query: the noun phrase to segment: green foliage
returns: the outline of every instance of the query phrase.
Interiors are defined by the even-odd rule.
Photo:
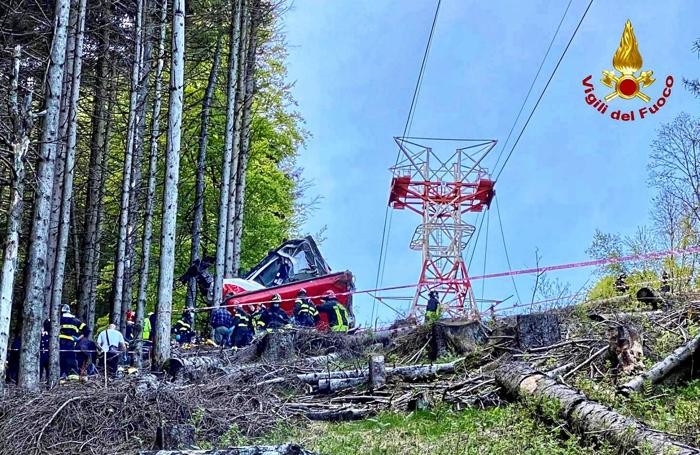
[[[615,289],[614,285],[616,277],[609,275],[603,277],[595,283],[588,293],[587,300],[594,300],[608,298],[618,295],[617,291]]]
[[[438,455],[471,454],[605,454],[616,453],[609,447],[587,447],[574,435],[553,430],[532,416],[529,407],[516,404],[486,410],[470,409],[455,412],[447,408],[437,408],[431,411],[421,411],[405,415],[386,412],[367,420],[343,423],[319,423],[295,426],[283,425],[257,442],[274,443],[293,441],[320,453],[332,455],[369,454],[422,454],[429,453]],[[555,405],[551,404],[547,409],[556,414]]]

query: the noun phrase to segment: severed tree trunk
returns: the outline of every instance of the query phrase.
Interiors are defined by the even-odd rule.
[[[29,135],[32,127],[31,108],[32,93],[30,90],[20,106],[18,85],[21,54],[21,48],[18,44],[14,50],[9,100],[10,110],[10,120],[12,127],[11,143],[13,159],[13,164],[6,235],[2,264],[0,272],[0,387],[4,386],[6,371],[5,372],[12,306],[13,291],[18,261],[19,244],[23,207],[24,177],[24,161],[30,145]]]
[[[157,317],[154,344],[154,368],[157,368],[167,360],[170,354],[170,338],[172,303],[172,295],[174,279],[175,244],[181,135],[184,87],[185,5],[185,0],[173,0],[172,39],[171,48],[170,90],[168,128],[162,223],[160,244],[161,248],[158,291]]]
[[[639,331],[630,325],[618,325],[617,327],[613,327],[608,330],[609,346],[609,354],[615,367],[625,374],[629,374],[637,370],[644,368],[643,359],[643,339]]]
[[[101,26],[100,45],[98,49],[97,72],[97,84],[93,104],[92,127],[85,212],[82,248],[82,257],[79,292],[79,314],[90,328],[94,329],[95,297],[92,291],[96,285],[99,269],[97,258],[97,247],[99,236],[99,215],[103,202],[104,180],[106,160],[107,138],[107,126],[111,116],[110,105],[110,69],[109,62],[110,34],[111,30],[109,26],[111,14],[111,1],[105,0],[97,23]]]
[[[208,130],[210,115],[211,104],[219,70],[221,57],[221,37],[218,37],[214,57],[202,105],[201,120],[195,192],[194,211],[191,234],[192,240],[190,262],[192,262],[200,257],[201,230],[202,226],[204,206],[204,174],[206,163],[206,156],[208,140]],[[195,307],[196,291],[196,280],[194,277],[189,280],[188,285],[186,301],[186,307],[191,308]]]
[[[193,449],[181,450],[174,450],[140,451],[138,455],[316,455],[316,453],[306,450],[299,446],[291,444],[285,444],[278,446],[256,446],[234,447],[222,449],[200,450]]]
[[[69,0],[56,1],[54,33],[46,79],[45,102],[45,111],[36,177],[35,204],[27,263],[26,293],[23,307],[22,342],[20,358],[19,386],[24,389],[36,391],[39,387],[39,351],[44,301],[44,288],[46,277],[46,260],[48,240],[48,226],[51,208],[51,195],[54,173],[54,166],[58,141],[59,113],[61,101],[61,91],[66,43],[66,27],[69,15],[70,5]],[[55,332],[52,338],[57,337]]]
[[[700,334],[684,345],[675,350],[668,356],[656,364],[650,369],[642,374],[635,376],[627,382],[619,387],[620,393],[627,395],[632,392],[641,390],[645,381],[649,381],[653,384],[657,384],[667,377],[670,373],[683,366],[700,352]]]
[[[158,54],[155,74],[154,97],[152,109],[147,190],[142,241],[142,252],[137,301],[135,328],[136,351],[140,353],[142,349],[142,333],[144,321],[150,263],[153,223],[153,216],[155,200],[156,180],[158,165],[158,142],[160,134],[160,122],[162,99],[162,88],[168,4],[168,0],[162,0],[160,11],[158,47]],[[138,354],[135,358],[137,366],[141,366],[142,357]]]
[[[213,304],[218,305],[222,299],[223,283],[223,278],[227,274],[226,265],[227,226],[228,214],[231,169],[235,119],[235,97],[237,73],[240,65],[237,58],[238,44],[240,37],[239,17],[242,13],[241,8],[241,0],[234,0],[233,5],[229,42],[226,119],[222,171],[222,176],[220,192],[219,212],[217,228],[216,259],[216,265],[213,295]]]
[[[246,52],[244,101],[242,113],[242,126],[240,132],[240,148],[235,189],[235,206],[233,252],[233,272],[236,276],[240,270],[241,245],[243,230],[243,223],[247,166],[250,153],[250,141],[252,117],[252,107],[255,88],[255,77],[256,57],[258,40],[257,32],[261,19],[260,8],[262,3],[258,0],[252,0],[250,26],[248,32],[248,43]]]
[[[241,0],[240,6],[239,23],[240,31],[237,46],[237,60],[239,67],[237,73],[235,100],[235,115],[233,145],[229,185],[228,206],[226,230],[226,276],[238,276],[234,268],[235,220],[236,208],[235,204],[236,198],[236,186],[241,143],[241,134],[244,100],[245,95],[246,59],[250,28],[250,21],[249,0]]]
[[[695,454],[696,450],[675,440],[669,435],[662,432],[651,430],[635,419],[626,417],[596,402],[589,400],[578,391],[556,381],[543,373],[538,372],[528,365],[520,362],[503,363],[495,372],[496,379],[511,395],[521,398],[542,398],[557,401],[559,414],[569,422],[573,428],[585,435],[593,434],[595,437],[605,439],[613,445],[628,450],[650,451],[650,453],[673,453],[678,455]]]
[[[65,152],[65,161],[59,218],[59,229],[57,239],[51,300],[51,308],[59,308],[62,301],[66,259],[70,225],[70,210],[73,197],[73,186],[78,125],[77,114],[82,72],[82,59],[86,10],[86,0],[79,0],[77,15],[77,29],[75,33],[75,39],[72,76],[72,82],[69,90],[67,140]],[[49,381],[50,386],[57,384],[59,379],[59,362],[58,341],[57,337],[52,337],[49,352],[50,356]],[[51,333],[57,333],[59,326],[58,321],[52,321],[52,330],[54,326],[57,330]]]
[[[114,287],[113,294],[111,321],[121,328],[122,314],[122,301],[124,297],[124,276],[127,263],[127,247],[129,224],[129,215],[130,191],[133,155],[137,121],[137,109],[139,77],[142,73],[142,24],[144,5],[144,0],[137,0],[137,5],[134,34],[135,38],[134,53],[134,60],[131,75],[131,84],[129,106],[129,114],[127,128],[127,142],[124,156],[118,236],[114,276],[113,283]]]

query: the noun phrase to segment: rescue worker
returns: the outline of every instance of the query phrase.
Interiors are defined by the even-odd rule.
[[[302,288],[298,292],[294,310],[294,319],[297,326],[306,327],[315,327],[315,326],[319,319],[319,313],[312,301],[308,298],[306,290]]]
[[[94,341],[87,337],[83,337],[76,343],[76,349],[80,352],[76,352],[76,356],[80,370],[81,376],[90,376],[98,374],[96,366],[97,360],[97,345]]]
[[[616,291],[621,294],[625,293],[629,290],[629,286],[626,283],[627,275],[623,271],[617,278],[614,284],[615,288]]]
[[[290,319],[287,313],[280,308],[282,297],[278,294],[275,294],[271,300],[271,306],[263,313],[262,317],[268,330],[275,330],[290,325]]]
[[[662,273],[660,291],[666,293],[671,292],[671,285],[670,287],[669,281],[670,277],[668,273],[664,270]]]
[[[144,341],[148,341],[152,343],[154,335],[154,331],[156,322],[156,314],[150,311],[146,318],[144,318],[144,326],[142,332],[142,337]]]
[[[190,343],[194,334],[193,327],[193,321],[192,310],[188,309],[183,311],[182,316],[175,324],[172,329],[172,331],[175,335],[178,342],[182,344],[186,343]]]
[[[17,383],[18,379],[20,359],[21,339],[21,333],[18,333],[13,339],[11,343],[8,351],[7,360],[8,364],[6,374],[6,382],[10,382]]]
[[[62,315],[60,321],[59,343],[60,353],[60,369],[61,377],[65,377],[70,380],[79,379],[79,367],[76,354],[76,346],[78,341],[83,337],[87,337],[90,331],[85,324],[73,315],[70,311],[70,306],[67,304],[62,304]]]
[[[234,329],[234,318],[228,308],[224,306],[220,306],[211,311],[210,324],[214,331],[214,340],[218,345],[227,346],[231,344],[231,335]],[[237,301],[232,304],[236,305]]]
[[[255,334],[259,334],[266,331],[266,327],[265,318],[266,309],[263,304],[256,308],[252,305],[249,305],[252,321],[253,327]]]
[[[117,372],[122,352],[126,350],[127,345],[126,341],[122,335],[117,329],[115,324],[110,324],[107,328],[98,335],[97,342],[103,355],[106,356],[106,362],[108,371],[111,375],[115,375]]]
[[[325,302],[316,308],[318,311],[327,315],[330,330],[334,332],[347,332],[349,329],[349,319],[348,310],[342,305],[338,301],[333,290],[328,290],[321,299]]]
[[[251,315],[247,313],[244,309],[238,306],[234,309],[236,314],[233,319],[234,323],[232,337],[232,345],[238,348],[249,345],[252,341],[254,333],[253,319]]]
[[[441,307],[440,303],[438,299],[438,292],[434,290],[429,292],[428,296],[429,296],[428,302],[426,308],[425,316],[425,320],[428,324],[436,321],[440,319],[441,315]]]
[[[125,341],[129,341],[133,340],[134,334],[135,317],[136,315],[134,311],[128,310],[126,313],[126,320]]]

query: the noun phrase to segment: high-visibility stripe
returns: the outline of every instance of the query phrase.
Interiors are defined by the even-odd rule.
[[[63,330],[74,330],[75,332],[79,332],[80,330],[78,327],[78,326],[71,324],[63,324],[60,329]]]
[[[60,334],[59,337],[59,339],[64,339],[72,341],[75,341],[73,336],[62,334]]]

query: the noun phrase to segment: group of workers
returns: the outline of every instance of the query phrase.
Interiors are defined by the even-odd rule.
[[[337,332],[347,332],[350,324],[348,311],[337,299],[334,291],[327,291],[322,298],[323,303],[317,307],[308,296],[306,290],[302,289],[297,294],[292,318],[281,308],[282,298],[278,293],[273,296],[268,305],[241,305],[236,299],[229,305],[216,308],[211,312],[210,323],[214,331],[214,340],[218,345],[242,347],[251,343],[255,335],[294,326],[313,328],[319,323],[321,312],[326,314],[330,330]],[[97,373],[97,365],[105,364],[107,371],[112,375],[116,374],[120,365],[126,365],[130,362],[127,355],[129,343],[135,341],[135,314],[130,311],[126,314],[126,324],[125,337],[113,323],[98,334],[96,341],[91,340],[91,329],[72,313],[69,304],[62,304],[59,331],[59,353],[61,378],[72,380]],[[195,336],[194,325],[194,310],[188,309],[183,312],[182,317],[171,327],[175,341],[181,344],[193,342]],[[13,341],[8,357],[7,380],[16,381],[18,376],[21,339],[18,335]],[[153,341],[157,314],[151,312],[145,317],[141,336],[142,345],[147,356]],[[50,320],[44,321],[40,347],[40,364],[43,375],[48,371],[49,361]]]
[[[321,299],[323,303],[317,307],[312,301],[304,288],[297,292],[292,318],[281,307],[282,299],[280,295],[276,294],[271,298],[269,306],[248,304],[241,304],[238,300],[230,299],[231,303],[214,309],[211,313],[210,323],[214,331],[214,341],[219,345],[225,346],[242,347],[251,343],[255,335],[290,327],[311,328],[316,327],[320,320],[320,314],[326,314],[330,330],[334,332],[347,332],[349,328],[349,317],[348,310],[338,301],[334,292],[330,290],[325,293]]]

